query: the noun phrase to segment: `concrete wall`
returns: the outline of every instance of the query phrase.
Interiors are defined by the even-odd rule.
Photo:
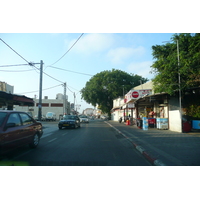
[[[42,115],[46,115],[47,112],[54,112],[56,115],[57,120],[59,120],[60,117],[58,116],[63,115],[64,112],[63,101],[62,99],[42,99],[42,104],[48,104],[48,107],[44,106],[42,108]],[[15,105],[14,108],[15,110],[20,111],[24,111],[26,112],[31,110],[31,112],[33,116],[38,115],[38,108],[37,104],[39,101],[39,99],[34,99],[35,103],[35,106],[34,107],[22,106]],[[52,105],[53,103],[57,103],[62,105],[62,107],[53,107]]]
[[[179,110],[175,110],[173,111],[169,111],[169,130],[173,131],[182,132],[181,121],[180,117],[180,113]]]
[[[180,116],[180,112],[179,105],[178,97],[171,97],[169,101],[169,130],[173,131],[182,132],[182,124]]]

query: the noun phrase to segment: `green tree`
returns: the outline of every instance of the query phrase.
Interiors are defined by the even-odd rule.
[[[166,92],[172,95],[179,88],[178,77],[178,72],[180,72],[181,82],[181,90],[185,90],[185,89],[193,87],[200,86],[200,33],[194,34],[188,34],[190,33],[185,34],[175,34],[171,39],[172,43],[168,43],[161,45],[152,46],[152,51],[153,49],[152,55],[155,60],[152,66],[151,65],[152,71],[157,76],[153,79],[155,92]],[[178,67],[178,61],[177,40],[179,45],[179,55],[180,61]]]
[[[82,99],[83,99],[88,103],[92,104],[94,106],[98,105],[101,110],[105,113],[110,113],[110,111],[113,107],[113,99],[120,97],[118,96],[123,96],[123,94],[125,94],[131,89],[136,86],[140,84],[140,80],[144,83],[148,81],[149,80],[138,75],[130,74],[127,73],[120,70],[117,70],[113,69],[110,71],[103,71],[95,75],[87,82],[85,86],[81,91],[82,95]]]

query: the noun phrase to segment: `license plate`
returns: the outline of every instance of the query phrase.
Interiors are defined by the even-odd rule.
[[[69,124],[63,124],[63,126],[69,126]]]

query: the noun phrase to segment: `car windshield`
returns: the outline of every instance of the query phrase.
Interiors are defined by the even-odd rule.
[[[0,126],[1,126],[7,114],[6,112],[0,112]]]
[[[54,114],[52,113],[47,113],[46,115],[48,116],[52,116]]]
[[[63,116],[63,118],[64,120],[69,119],[73,119],[73,121],[76,117],[77,116],[70,115],[67,115]]]

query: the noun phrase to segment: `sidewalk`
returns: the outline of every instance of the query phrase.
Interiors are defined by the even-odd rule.
[[[120,134],[121,134],[129,140],[139,152],[143,154],[153,165],[157,165],[162,166],[160,165],[171,166],[200,166],[200,132],[194,133],[182,133],[166,130],[159,130],[155,128],[150,128],[147,130],[140,129],[134,125],[135,126],[128,126],[123,123],[121,123],[109,120],[105,122],[116,130]]]

